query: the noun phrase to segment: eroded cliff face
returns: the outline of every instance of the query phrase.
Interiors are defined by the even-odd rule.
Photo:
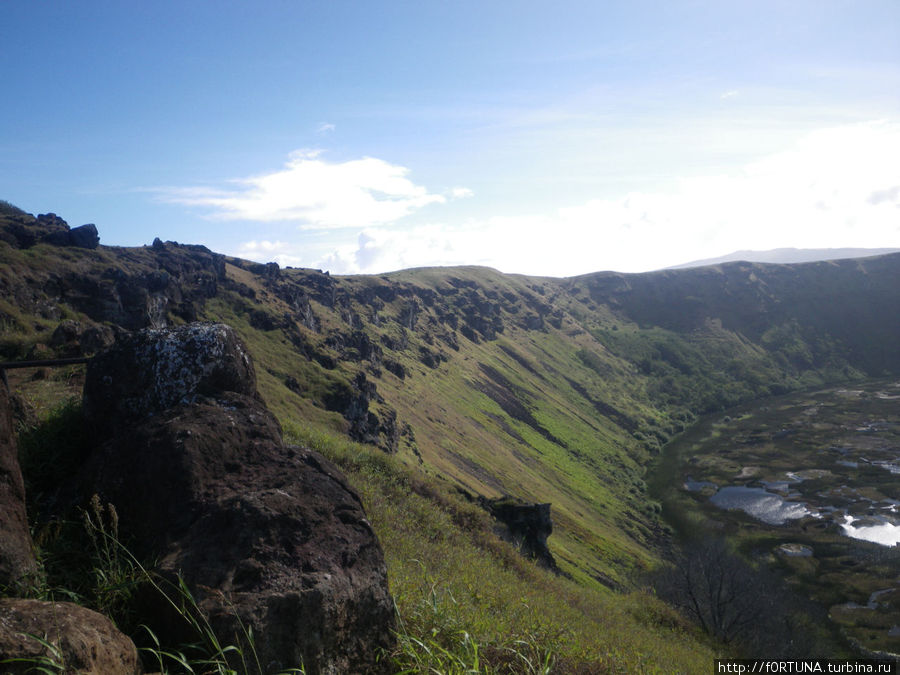
[[[599,398],[584,382],[584,376],[618,378],[616,362],[636,369],[654,406],[688,414],[730,405],[757,396],[786,391],[814,380],[878,375],[900,369],[900,357],[891,344],[900,330],[900,255],[793,265],[731,263],[714,267],[636,274],[601,273],[569,279],[545,279],[506,275],[475,268],[411,271],[375,277],[333,277],[326,272],[294,269],[227,258],[203,247],[155,240],[151,246],[127,249],[90,245],[54,213],[37,216],[9,212],[0,215],[0,291],[9,304],[0,306],[7,339],[0,340],[0,358],[18,359],[49,349],[56,355],[90,354],[109,346],[119,331],[163,327],[231,313],[258,333],[281,332],[295,356],[309,362],[307,381],[288,372],[282,380],[292,392],[344,417],[350,437],[395,452],[403,445],[400,432],[410,421],[393,395],[394,378],[403,381],[424,366],[426,373],[457,366],[482,344],[504,351],[522,369],[534,371],[534,360],[518,350],[524,336],[559,335],[582,355],[569,386],[598,412],[629,432],[653,432],[608,395]],[[491,388],[490,376],[473,383]],[[692,390],[685,380],[703,380]]]

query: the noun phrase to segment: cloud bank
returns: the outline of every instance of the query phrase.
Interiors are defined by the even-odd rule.
[[[340,236],[315,242],[300,239],[242,248],[236,254],[256,259],[263,257],[286,264],[327,269],[335,273],[376,273],[417,266],[474,264],[491,266],[506,272],[567,276],[601,270],[644,271],[746,249],[764,250],[781,247],[900,247],[900,123],[882,121],[817,130],[797,140],[792,146],[727,173],[686,177],[673,181],[667,190],[636,191],[611,199],[597,199],[529,214],[500,214],[400,227],[388,217],[368,220],[363,226],[334,233]],[[436,197],[410,184],[399,191],[403,214]]]

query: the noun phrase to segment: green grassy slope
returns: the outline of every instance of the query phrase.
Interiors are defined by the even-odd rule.
[[[474,340],[448,328],[452,304],[435,302],[429,307],[423,300],[414,321],[409,322],[408,305],[452,287],[445,272],[429,270],[392,276],[389,281],[342,279],[335,281],[346,294],[344,302],[331,308],[312,299],[310,303],[320,325],[318,333],[300,326],[293,327],[317,354],[333,358],[336,368],[324,368],[316,358],[299,360],[290,353],[298,339],[286,337],[284,327],[262,332],[251,327],[247,313],[236,312],[225,294],[207,305],[206,318],[230,322],[243,335],[257,359],[261,388],[269,404],[286,420],[296,415],[332,429],[341,422],[339,415],[322,410],[330,390],[362,369],[375,384],[382,402],[373,401],[372,409],[393,408],[400,425],[413,433],[402,438],[397,452],[400,460],[476,494],[491,496],[510,494],[529,501],[551,502],[556,528],[552,548],[563,570],[582,582],[624,585],[633,571],[649,566],[656,523],[652,506],[646,503],[641,475],[650,456],[645,444],[608,417],[598,414],[598,406],[606,406],[634,429],[654,422],[657,413],[621,384],[631,368],[569,320],[557,330],[548,324],[536,329],[521,326],[515,315],[525,313],[507,301],[493,310],[485,293],[517,299],[533,294],[528,287],[552,283],[500,275],[488,269],[452,270],[454,283],[473,283],[484,306],[469,322],[481,321],[485,312],[494,311],[501,332],[488,341],[473,331]],[[403,349],[383,349],[384,356],[403,365],[402,380],[372,359],[352,360],[358,356],[328,346],[330,335],[364,332],[374,344],[399,343],[398,332],[406,336]],[[401,283],[410,293],[378,306],[378,326],[371,319],[373,308],[357,298]],[[595,371],[607,367],[618,381],[604,384]],[[300,394],[291,392],[284,382],[288,375],[303,384]],[[321,406],[312,412],[304,393]],[[257,298],[267,292],[263,284],[257,287]],[[292,284],[292,269],[281,273]],[[341,314],[355,323],[351,332]]]
[[[295,321],[268,331],[252,328],[252,311],[236,311],[226,292],[207,306],[207,318],[232,322],[260,357],[264,395],[285,419],[296,414],[333,429],[346,424],[337,412],[327,412],[329,393],[361,371],[378,387],[370,408],[382,417],[391,410],[403,430],[396,452],[400,460],[473,493],[489,496],[508,494],[531,501],[552,503],[556,528],[550,545],[563,570],[581,582],[620,586],[652,562],[660,528],[655,505],[647,500],[642,475],[659,446],[701,412],[721,409],[752,398],[894,368],[894,351],[886,346],[894,318],[882,323],[883,312],[897,306],[896,257],[792,267],[735,264],[724,268],[643,275],[599,275],[566,280],[521,277],[479,268],[411,270],[381,277],[339,278],[291,268],[269,277],[228,266],[255,294],[262,306],[292,312],[283,299],[302,295],[316,321],[314,330]],[[298,392],[288,392],[287,375],[301,384]],[[308,358],[290,358],[299,343]],[[846,331],[850,316],[855,330]]]

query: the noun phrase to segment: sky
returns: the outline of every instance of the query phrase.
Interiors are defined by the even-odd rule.
[[[96,223],[103,245],[142,246],[159,239],[204,244],[216,252],[351,275],[437,265],[486,265],[505,272],[563,277],[603,270],[639,272],[744,250],[786,247],[900,247],[900,3],[895,0],[438,1],[162,0],[135,2],[88,0],[0,0],[0,80],[5,94],[0,110],[0,197],[34,214],[55,212],[73,225]]]

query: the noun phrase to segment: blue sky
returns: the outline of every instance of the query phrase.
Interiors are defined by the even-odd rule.
[[[0,78],[6,95],[0,110],[0,197],[34,213],[54,211],[74,225],[96,222],[105,245],[145,245],[157,236],[257,260],[350,273],[375,273],[423,265],[480,264],[511,272],[565,276],[600,270],[641,271],[745,249],[782,247],[900,247],[900,4],[894,0],[591,2],[373,2],[266,2],[1,0]]]

